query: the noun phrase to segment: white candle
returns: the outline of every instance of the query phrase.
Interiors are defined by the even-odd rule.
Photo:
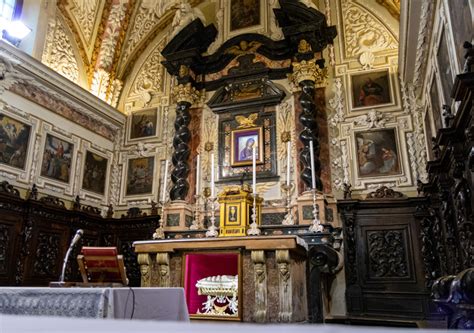
[[[256,148],[255,143],[252,148],[252,163],[253,181],[252,180],[253,187],[253,193],[255,196],[256,192]]]
[[[211,198],[215,198],[215,181],[214,164],[214,153],[211,153],[211,185],[210,183],[211,191]]]
[[[290,139],[287,143],[287,177],[286,181],[288,188],[290,185],[290,176],[291,158],[291,142]]]
[[[197,157],[196,166],[196,183],[195,181],[196,187],[195,192],[196,196],[199,195],[200,181],[200,156],[198,153]]]
[[[168,171],[168,160],[166,160],[165,163],[165,170],[163,182],[162,200],[163,204],[166,200],[167,185]]]
[[[311,139],[310,144],[310,151],[311,169],[312,185],[312,189],[316,189],[316,184],[315,167],[314,155],[313,146],[313,142]]]

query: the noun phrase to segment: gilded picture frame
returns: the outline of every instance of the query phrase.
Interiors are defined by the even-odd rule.
[[[231,167],[240,166],[252,166],[252,148],[255,143],[257,146],[257,152],[256,163],[260,164],[264,163],[264,150],[263,129],[260,125],[260,127],[247,128],[243,129],[236,129],[231,131]]]

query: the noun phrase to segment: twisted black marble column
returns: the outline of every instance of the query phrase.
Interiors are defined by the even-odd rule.
[[[310,188],[312,187],[311,162],[310,151],[310,141],[313,140],[315,174],[316,176],[316,189],[322,192],[323,186],[320,178],[321,170],[321,166],[319,157],[320,149],[318,127],[316,119],[317,109],[314,99],[315,82],[311,80],[305,80],[298,83],[302,89],[302,92],[299,98],[299,101],[302,107],[302,112],[299,117],[300,122],[304,127],[299,136],[301,142],[303,143],[304,147],[300,154],[300,161],[303,165],[303,170],[300,176],[303,182]]]
[[[173,141],[174,152],[172,157],[172,161],[174,168],[171,174],[171,178],[173,185],[170,191],[170,200],[185,200],[189,190],[189,184],[187,179],[190,169],[188,164],[188,160],[190,153],[189,140],[190,142],[191,134],[188,125],[190,124],[191,118],[189,110],[192,103],[185,101],[179,101],[177,104],[175,125],[174,123],[175,130],[175,134]]]

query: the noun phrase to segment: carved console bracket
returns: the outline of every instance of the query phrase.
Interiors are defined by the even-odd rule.
[[[278,320],[281,322],[290,322],[292,318],[293,311],[292,306],[292,283],[290,267],[291,267],[290,256],[289,250],[276,250],[276,260],[278,265],[279,277],[279,307]]]
[[[251,258],[254,265],[254,273],[255,295],[255,305],[254,322],[267,322],[267,270],[266,265],[265,254],[263,250],[257,250],[251,252]]]
[[[156,258],[156,262],[158,269],[158,286],[161,287],[170,287],[171,283],[170,277],[169,254],[167,253],[157,253]]]
[[[151,285],[151,276],[152,272],[151,265],[151,258],[149,254],[144,253],[140,253],[139,255],[138,253],[138,262],[140,266],[141,278],[141,287],[150,287]]]

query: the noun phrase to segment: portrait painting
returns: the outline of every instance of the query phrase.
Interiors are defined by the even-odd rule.
[[[145,110],[133,113],[131,117],[130,134],[130,139],[144,138],[154,136],[156,135],[157,117],[157,111],[155,108],[150,110]]]
[[[31,126],[25,124],[0,113],[0,163],[2,163],[20,169],[25,169],[29,140],[30,138]]]
[[[399,174],[401,170],[400,163],[400,157],[398,153],[395,129],[382,129],[380,130],[374,130],[355,133],[357,156],[358,173],[360,177],[378,177]]]
[[[49,134],[47,134],[45,142],[41,171],[41,176],[47,177],[53,179],[63,182],[68,183],[70,179],[70,172],[73,155],[74,146],[73,144]]]
[[[384,71],[371,72],[359,74],[355,74],[351,76],[352,92],[352,109],[379,106],[392,103],[390,88],[389,70],[382,70]]]
[[[256,164],[263,163],[263,140],[262,127],[256,127],[254,128],[233,130],[231,133],[231,166],[241,166],[252,165],[253,151],[254,146],[256,150]]]
[[[454,80],[453,77],[453,73],[450,61],[450,57],[446,37],[446,31],[443,30],[440,40],[439,46],[437,54],[437,60],[439,68],[439,74],[443,96],[444,98],[444,104],[451,104],[451,91],[453,87]]]
[[[438,86],[435,78],[434,78],[431,85],[430,90],[431,111],[432,111],[434,123],[436,128],[436,130],[442,128],[441,108],[440,106],[441,104],[439,95],[438,90]]]
[[[260,0],[231,0],[230,15],[230,31],[242,29],[258,25],[260,24]]]
[[[471,42],[473,38],[473,23],[470,3],[470,0],[448,0],[448,4],[449,8],[448,12],[450,16],[452,29],[454,38],[454,46],[456,51],[457,59],[459,63],[459,68],[462,69],[464,65],[464,56],[466,51],[463,47],[464,42],[467,41]]]
[[[126,185],[126,195],[132,195],[147,194],[152,193],[153,182],[154,164],[154,157],[147,157],[143,158],[130,159],[128,162],[128,169]]]
[[[86,153],[84,168],[84,174],[82,184],[83,189],[103,195],[105,192],[105,183],[107,174],[107,169],[108,159],[92,152],[88,151]]]

